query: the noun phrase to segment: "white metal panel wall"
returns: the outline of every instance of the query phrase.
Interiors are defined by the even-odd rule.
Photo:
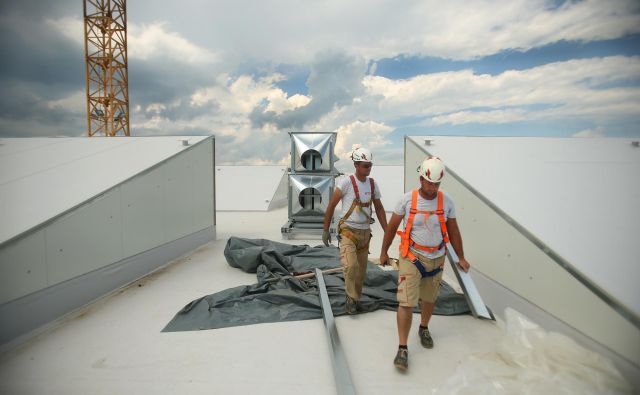
[[[157,246],[165,241],[165,230],[163,212],[165,205],[164,189],[165,167],[161,166],[124,183],[121,187],[123,219],[123,228],[122,232],[124,256],[131,256]]]
[[[632,324],[604,302],[517,229],[454,177],[450,172],[443,182],[441,188],[451,194],[455,202],[466,255],[475,270],[480,272],[593,339],[640,366],[640,331]],[[419,147],[411,140],[405,138],[405,190],[418,186],[415,170],[417,166],[426,155],[423,148]]]
[[[11,243],[5,248],[0,251],[0,304],[26,294],[34,292],[47,286],[47,269],[45,259],[45,254],[44,231],[40,230],[16,241]]]
[[[193,189],[194,184],[193,175],[191,170],[192,166],[190,155],[181,155],[174,158],[165,165],[165,199],[167,203],[172,205],[172,210],[164,210],[166,240],[174,240],[190,233],[193,226],[193,204],[194,200]]]
[[[191,172],[193,175],[193,223],[192,228],[199,230],[213,225],[214,207],[212,203],[214,200],[214,185],[213,180],[214,176],[213,149],[213,139],[210,143],[204,143],[193,147]]]
[[[419,149],[411,142],[407,139],[405,139],[405,150],[404,173],[404,191],[407,192],[418,187],[419,187],[419,176],[417,169],[426,157],[425,152]]]
[[[153,168],[132,178],[25,236],[0,247],[0,305],[109,265],[179,238],[214,226],[213,139],[209,138],[184,151]]]
[[[116,188],[80,207],[49,225],[45,230],[47,267],[49,275],[49,284],[56,284],[107,265],[122,259],[122,243],[120,197],[120,188]]]

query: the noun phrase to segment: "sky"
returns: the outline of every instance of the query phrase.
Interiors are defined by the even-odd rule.
[[[404,135],[611,137],[640,137],[640,0],[541,1],[537,0],[444,1],[322,0],[183,0],[178,2],[128,1],[128,67],[131,135],[215,135],[217,164],[286,164],[289,160],[289,132],[337,132],[336,154],[345,161],[355,144],[372,150],[374,163],[401,165]],[[0,137],[86,136],[86,98],[82,0],[4,1],[0,1]]]

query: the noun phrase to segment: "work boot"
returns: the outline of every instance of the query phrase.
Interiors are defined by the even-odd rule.
[[[431,336],[428,328],[424,328],[420,327],[418,332],[419,336],[422,346],[429,349],[433,348],[434,344],[433,340]]]
[[[357,301],[352,298],[348,296],[346,296],[346,313],[350,315],[356,314],[357,312]]]
[[[408,366],[408,350],[403,348],[399,348],[395,358],[394,360],[394,364],[396,368],[403,370],[407,370]]]

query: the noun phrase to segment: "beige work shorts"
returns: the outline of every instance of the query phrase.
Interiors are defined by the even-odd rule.
[[[424,302],[435,303],[438,293],[443,273],[442,271],[433,276],[422,278],[418,268],[407,258],[399,257],[399,264],[397,299],[400,306],[407,307],[415,307],[420,299]],[[445,257],[444,255],[434,259],[430,259],[418,254],[415,254],[427,271],[431,271],[439,267],[443,266]]]

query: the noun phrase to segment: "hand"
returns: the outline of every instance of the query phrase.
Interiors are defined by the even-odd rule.
[[[462,258],[460,259],[459,260],[458,265],[464,272],[468,272],[470,268],[470,264],[469,263],[466,259]]]
[[[331,243],[331,237],[330,232],[327,228],[327,230],[323,230],[322,239],[323,242],[325,246],[329,246]]]
[[[389,264],[389,257],[387,253],[381,252],[380,257],[380,264],[381,266],[385,266],[385,265]]]

